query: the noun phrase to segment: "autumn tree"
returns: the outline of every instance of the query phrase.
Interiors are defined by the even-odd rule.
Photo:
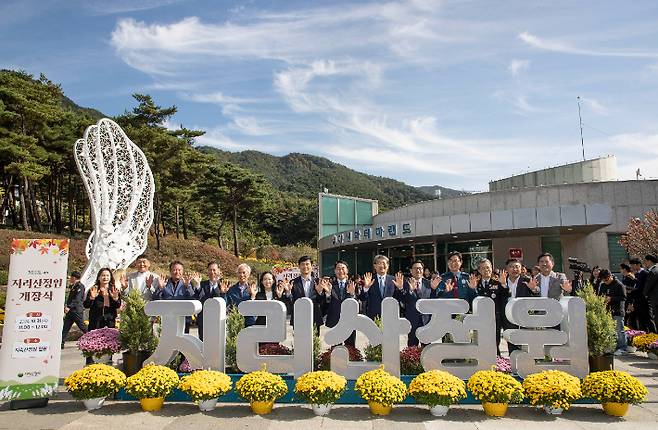
[[[629,221],[626,233],[623,234],[619,242],[627,251],[629,255],[638,256],[643,256],[649,254],[658,254],[658,211],[652,209],[644,214],[644,219],[637,218],[633,218]]]

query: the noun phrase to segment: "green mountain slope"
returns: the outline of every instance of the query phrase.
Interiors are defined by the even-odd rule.
[[[391,209],[404,204],[431,199],[435,195],[395,180],[361,173],[331,161],[325,158],[306,154],[294,153],[279,157],[255,151],[229,152],[210,147],[198,147],[200,151],[214,156],[221,160],[238,164],[264,176],[276,190],[309,198],[317,198],[317,193],[326,188],[331,193],[379,200],[381,210]],[[461,191],[446,189],[442,197],[446,197],[452,193],[459,195]]]

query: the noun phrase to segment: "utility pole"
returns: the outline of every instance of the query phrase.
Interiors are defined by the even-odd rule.
[[[579,120],[580,126],[580,130],[581,144],[583,161],[585,161],[585,154],[584,145],[582,121],[581,111],[580,96],[577,96],[578,104]]]

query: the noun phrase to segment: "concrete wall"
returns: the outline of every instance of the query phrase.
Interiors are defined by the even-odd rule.
[[[613,156],[606,157],[574,163],[527,173],[510,177],[495,181],[489,182],[489,191],[494,191],[563,184],[571,184],[592,182],[613,181],[617,179],[617,171],[616,158]]]

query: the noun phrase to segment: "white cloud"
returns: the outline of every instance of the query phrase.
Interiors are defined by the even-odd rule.
[[[580,97],[582,102],[589,111],[597,115],[607,116],[610,113],[608,108],[599,101],[593,98],[585,97]]]
[[[574,46],[568,42],[554,40],[544,39],[524,31],[518,35],[518,38],[527,44],[538,49],[555,52],[570,54],[593,56],[618,57],[643,58],[658,58],[658,52],[645,52],[637,50],[604,50],[584,49]]]
[[[530,62],[529,60],[525,60],[513,59],[510,63],[508,67],[508,70],[514,78],[515,77],[522,71],[525,70],[529,67]]]

